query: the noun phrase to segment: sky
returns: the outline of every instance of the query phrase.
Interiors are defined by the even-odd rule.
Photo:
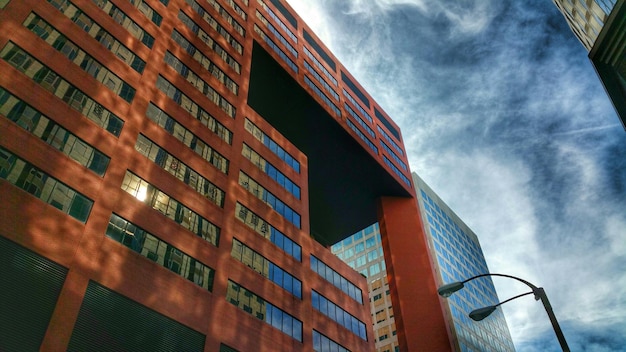
[[[572,351],[626,351],[626,134],[585,52],[550,0],[505,1],[499,0],[287,0],[293,8],[400,127],[411,166],[478,236],[491,272],[517,276],[544,287]],[[542,304],[527,296],[502,305],[517,351],[561,351]],[[524,285],[508,279],[493,278],[501,301],[527,291]]]

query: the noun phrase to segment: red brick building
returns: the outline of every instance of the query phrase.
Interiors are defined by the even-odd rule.
[[[283,351],[366,351],[374,348],[365,279],[330,253],[327,246],[379,220],[392,293],[401,350],[445,351],[451,348],[432,272],[400,130],[285,2],[272,0],[0,0],[0,257],[0,350],[62,350]]]

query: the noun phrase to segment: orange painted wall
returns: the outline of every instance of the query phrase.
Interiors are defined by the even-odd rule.
[[[449,338],[449,334],[438,294],[431,261],[428,252],[427,244],[415,198],[406,198],[384,197],[379,200],[379,222],[392,300],[400,347],[403,352],[414,351],[454,351]]]

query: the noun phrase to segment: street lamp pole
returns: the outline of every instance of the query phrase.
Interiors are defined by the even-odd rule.
[[[481,308],[470,313],[470,317],[475,320],[482,320],[494,311],[499,305],[528,294],[533,293],[536,301],[540,299],[545,309],[561,347],[564,352],[569,352],[570,350],[552,308],[544,289],[536,286],[525,280],[511,275],[489,273],[491,274],[483,274],[472,277],[461,282],[456,282],[444,285],[439,288],[438,292],[442,297],[447,298],[455,292],[463,288],[464,284],[475,279],[488,276],[493,276],[510,278],[522,282],[531,288],[532,292],[525,293],[514,297],[492,306]]]

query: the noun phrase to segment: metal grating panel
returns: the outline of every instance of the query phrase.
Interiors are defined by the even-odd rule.
[[[82,303],[77,321],[67,351],[109,351],[113,352],[122,351],[204,351],[205,336],[200,333],[150,309],[130,299],[110,290],[94,282],[90,282],[84,299]]]
[[[0,351],[38,351],[47,328],[67,273],[67,269],[5,238],[0,235]]]

